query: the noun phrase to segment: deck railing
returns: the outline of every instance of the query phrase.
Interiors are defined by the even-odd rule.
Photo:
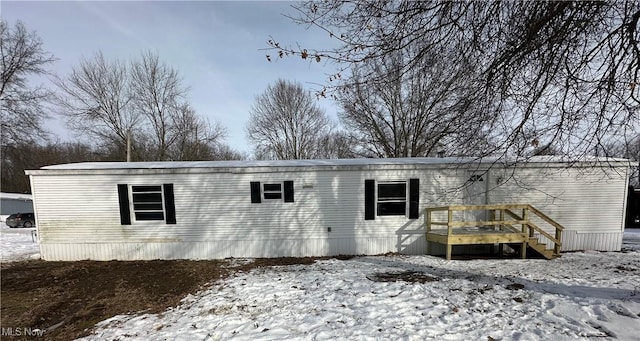
[[[426,232],[428,233],[432,230],[432,226],[446,226],[448,236],[453,235],[453,228],[460,227],[469,227],[492,226],[496,229],[503,231],[510,231],[516,233],[525,233],[531,238],[540,238],[542,244],[552,243],[554,254],[559,255],[562,244],[562,231],[565,229],[558,223],[534,207],[528,204],[505,204],[503,205],[465,205],[447,206],[426,208],[425,221]],[[489,220],[478,220],[468,221],[454,220],[454,211],[481,211],[488,212]],[[555,232],[553,236],[530,220],[531,214],[537,217],[554,228]],[[438,211],[447,211],[447,217],[446,221],[434,221],[432,213]],[[515,226],[520,224],[520,230]]]

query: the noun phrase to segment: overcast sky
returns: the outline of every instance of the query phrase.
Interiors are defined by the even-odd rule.
[[[12,26],[19,19],[30,30],[35,30],[42,40],[44,48],[59,60],[49,67],[55,74],[64,75],[83,57],[89,58],[100,49],[107,58],[131,59],[139,57],[142,51],[150,50],[159,54],[161,59],[179,71],[186,85],[190,88],[189,99],[196,111],[212,120],[219,120],[228,130],[228,142],[235,150],[250,151],[243,128],[248,119],[250,107],[257,96],[278,78],[301,82],[309,90],[318,89],[328,73],[332,72],[332,66],[293,58],[279,60],[269,63],[266,59],[264,50],[270,37],[291,45],[299,44],[306,47],[327,47],[331,42],[325,33],[297,25],[283,15],[296,13],[290,6],[294,2],[230,2],[208,1],[186,2],[182,1],[96,2],[47,1],[42,2],[0,1],[0,16]],[[63,127],[63,121],[58,118],[49,127],[64,140],[72,138]],[[317,103],[335,118],[336,107],[329,99],[322,99]]]

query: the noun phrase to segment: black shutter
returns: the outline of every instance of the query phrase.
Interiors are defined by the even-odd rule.
[[[284,181],[284,202],[294,202],[294,185],[293,181]]]
[[[410,179],[409,190],[409,219],[418,219],[419,215],[419,179]]]
[[[166,224],[176,224],[174,197],[173,184],[163,184],[164,193],[165,213]]]
[[[252,182],[250,183],[251,189],[251,203],[261,203],[261,195],[260,182]]]
[[[365,180],[365,220],[375,220],[375,180]]]
[[[121,225],[131,225],[131,219],[129,203],[128,188],[128,184],[117,184],[118,192],[118,197],[119,201],[120,215]]]

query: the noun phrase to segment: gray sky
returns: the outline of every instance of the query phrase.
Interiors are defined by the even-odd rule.
[[[177,69],[190,90],[189,95],[190,102],[199,114],[220,122],[228,129],[228,143],[237,150],[249,152],[244,130],[253,100],[278,78],[299,81],[309,90],[318,89],[333,69],[331,65],[289,58],[268,62],[262,49],[267,47],[267,40],[271,37],[285,44],[319,48],[331,46],[327,33],[297,25],[281,14],[293,14],[292,2],[235,2],[201,1],[193,2],[171,1],[104,2],[39,1],[35,2],[1,1],[0,16],[12,26],[19,19],[30,30],[35,30],[42,40],[44,48],[58,59],[50,68],[52,72],[64,76],[83,57],[89,58],[100,49],[107,58],[131,59],[139,57],[143,51],[149,50],[159,53],[161,60]],[[61,119],[55,117],[49,128],[63,140],[71,139]],[[321,99],[318,103],[335,119],[336,106],[329,99]]]

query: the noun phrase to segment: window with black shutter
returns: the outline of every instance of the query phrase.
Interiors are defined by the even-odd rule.
[[[374,220],[376,216],[393,216],[404,215],[411,219],[417,219],[419,216],[419,179],[409,179],[409,181],[385,181],[365,180],[365,210],[364,212],[365,220]]]
[[[173,184],[153,185],[133,185],[119,184],[118,190],[120,209],[120,217],[122,225],[130,225],[134,222],[153,221],[164,221],[168,224],[176,224],[174,197]]]
[[[287,203],[294,202],[294,181],[283,181],[285,182],[270,183],[250,182],[251,196],[251,203],[257,203],[279,201],[283,201]]]
[[[266,183],[264,184],[263,185],[263,196],[265,200],[282,199],[282,184],[280,183]]]

